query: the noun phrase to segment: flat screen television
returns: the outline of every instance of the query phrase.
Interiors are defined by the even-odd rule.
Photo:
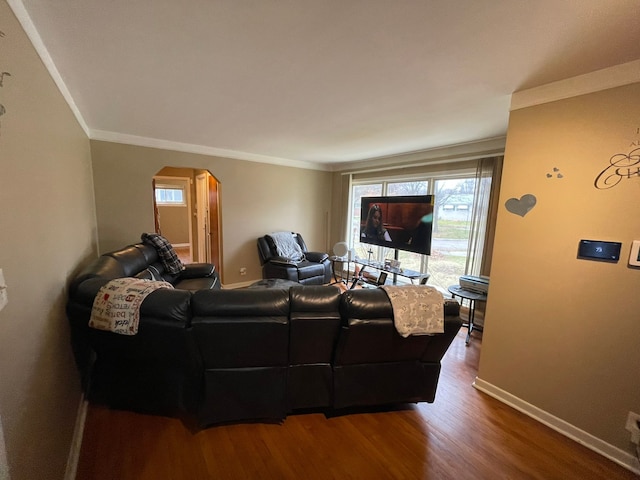
[[[362,197],[360,231],[360,242],[401,250],[430,255],[434,209],[435,200],[433,195],[414,195],[410,196],[388,196]]]

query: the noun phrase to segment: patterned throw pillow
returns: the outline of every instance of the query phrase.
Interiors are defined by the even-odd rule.
[[[156,233],[144,233],[140,236],[142,241],[154,247],[157,251],[161,261],[166,271],[172,274],[179,274],[185,268],[175,252],[170,242],[162,236]]]

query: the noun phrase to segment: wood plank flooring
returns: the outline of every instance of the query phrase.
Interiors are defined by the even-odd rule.
[[[475,389],[471,385],[476,376],[481,342],[480,334],[476,332],[469,347],[464,344],[466,329],[462,329],[443,360],[443,367],[435,403],[399,406],[393,410],[353,412],[349,414],[325,416],[322,412],[291,415],[281,424],[255,423],[217,426],[202,430],[193,429],[180,420],[111,410],[96,404],[89,407],[77,476],[78,480],[122,480],[295,479],[316,480],[457,479],[638,479],[633,473]]]
[[[173,247],[175,252],[178,257],[184,264],[188,264],[193,263],[191,257],[191,250],[190,246],[185,246],[187,247]]]

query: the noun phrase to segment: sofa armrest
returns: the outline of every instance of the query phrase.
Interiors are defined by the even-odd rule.
[[[144,299],[140,306],[141,322],[146,317],[150,317],[163,321],[176,322],[183,323],[186,327],[190,326],[191,318],[191,310],[190,306],[191,298],[191,293],[183,290],[169,289],[160,289],[152,292]]]
[[[213,275],[215,271],[215,265],[208,263],[194,263],[190,264],[186,264],[184,270],[180,274],[180,279],[187,279],[196,278],[209,277]]]
[[[191,293],[183,290],[169,289],[163,288],[152,292],[144,299],[140,306],[140,311],[141,319],[146,315],[162,320],[182,322],[186,324],[190,323],[191,316],[190,307]],[[74,294],[69,300],[69,304],[81,305],[85,307],[87,315],[89,315],[95,298],[101,287],[108,283],[110,279],[100,278],[91,278],[81,283]],[[84,320],[89,321],[87,316]]]
[[[328,259],[329,257],[330,256],[326,253],[318,252],[305,252],[305,255],[306,259],[312,262],[321,263]]]
[[[439,363],[447,351],[449,347],[455,338],[462,325],[462,321],[460,317],[455,315],[445,315],[444,320],[444,333],[433,335],[429,344],[421,359],[424,362],[428,362]]]
[[[460,313],[460,306],[459,302],[455,299],[451,299],[445,298],[444,301],[444,316],[458,316]]]
[[[271,263],[277,265],[283,265],[296,266],[297,264],[298,263],[289,258],[281,256],[276,256],[269,259],[267,263]]]

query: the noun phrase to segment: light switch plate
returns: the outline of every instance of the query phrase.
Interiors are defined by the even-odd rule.
[[[630,255],[629,260],[629,265],[631,266],[635,266],[640,267],[640,240],[634,240],[632,243]]]

